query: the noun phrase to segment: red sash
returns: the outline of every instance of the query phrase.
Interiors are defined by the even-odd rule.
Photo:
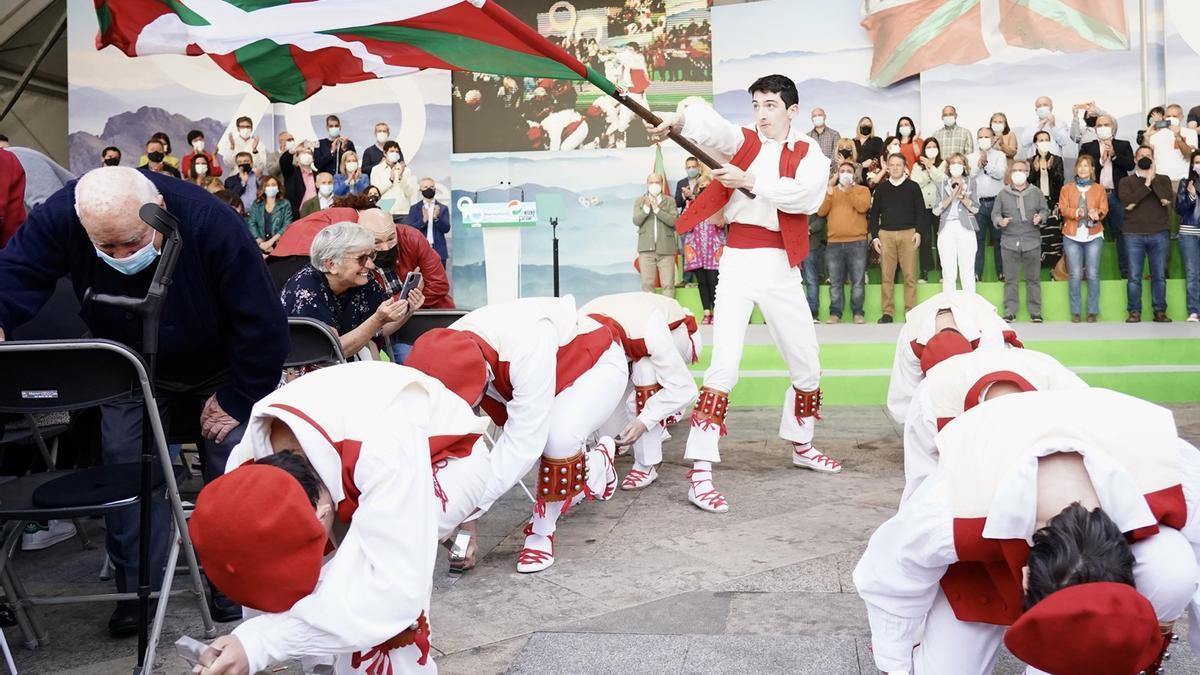
[[[684,234],[689,232],[698,224],[725,207],[734,191],[714,181],[690,204],[676,222],[677,233]],[[799,266],[807,256],[809,247],[808,214],[794,214],[777,211],[783,244],[790,266]],[[763,143],[756,132],[743,127],[744,142],[729,163],[745,171],[759,154]],[[808,152],[807,144],[797,141],[791,149],[784,143],[780,158],[779,177],[794,177],[799,164]]]

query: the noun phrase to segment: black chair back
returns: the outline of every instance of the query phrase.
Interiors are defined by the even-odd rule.
[[[270,257],[266,259],[267,268],[277,290],[281,292],[289,279],[302,268],[310,264],[310,258],[306,256],[289,256],[280,258]]]
[[[289,317],[288,320],[291,343],[291,350],[284,362],[284,368],[297,368],[316,365],[326,365],[346,363],[346,359],[342,353],[339,338],[330,327],[316,320],[305,317]]]
[[[83,409],[115,400],[133,393],[145,393],[148,382],[145,367],[141,357],[125,346],[108,340],[54,340],[50,341],[0,342],[0,413],[32,414],[55,411]]]
[[[423,334],[435,328],[446,328],[469,312],[468,310],[458,309],[422,309],[416,311],[412,316],[391,338],[395,342],[411,344]]]

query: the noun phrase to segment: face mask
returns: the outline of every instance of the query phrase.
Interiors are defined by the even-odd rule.
[[[238,135],[244,140],[250,140],[252,133],[252,128],[239,128]]]
[[[268,186],[264,188],[264,195],[267,197],[273,198],[278,195],[279,189],[277,186]]]
[[[943,116],[942,120],[945,127],[953,127],[956,123],[956,116]]]
[[[889,155],[896,154],[900,153],[900,145],[890,145],[887,150]]]
[[[1180,118],[1172,116],[1167,118],[1167,121],[1173,126],[1179,126],[1180,122]]]
[[[195,152],[199,153],[203,152],[204,148],[204,140],[197,140],[192,143],[192,146]]]
[[[333,188],[332,184],[327,183],[323,183],[318,186],[318,190],[321,196],[328,197],[332,194]]]
[[[311,165],[313,161],[312,155],[308,154],[303,154],[298,156],[298,163],[302,166],[306,167]]]
[[[912,131],[912,127],[908,126],[902,126],[898,128],[899,135],[906,138],[911,136]]]
[[[649,194],[653,196],[659,196],[662,192],[662,186],[657,183],[653,184],[648,184],[648,190]]]
[[[852,154],[850,150],[848,149],[841,149],[843,150],[839,150],[839,154],[843,157],[845,158],[849,158]]]
[[[290,151],[294,150],[296,146],[296,140],[288,140],[285,144],[285,150]]]
[[[150,162],[154,163],[158,163],[163,161],[164,157],[164,153],[155,151],[147,153],[147,158]]]
[[[394,246],[386,251],[376,251],[375,256],[375,266],[380,269],[391,269],[395,266],[398,256],[398,246]]]
[[[964,172],[964,166],[960,164],[953,164],[949,166],[949,172],[951,176],[957,178],[962,176]]]
[[[813,116],[811,119],[814,127],[823,127],[825,123],[825,116]]]
[[[1049,154],[1051,151],[1051,143],[1048,141],[1039,141],[1036,145],[1038,152],[1042,154]]]
[[[1019,171],[1015,171],[1011,174],[1011,178],[1013,185],[1017,186],[1021,186],[1025,184],[1027,179],[1027,173]]]
[[[331,138],[338,138],[341,132],[340,127],[328,127],[328,136]]]
[[[687,175],[690,179],[694,180],[698,178],[700,174],[700,170],[695,168],[688,168],[686,171]]]
[[[397,152],[389,152],[387,155],[387,162],[394,164],[400,161],[400,154]]]
[[[422,196],[427,199],[433,199],[436,194],[436,188],[430,187],[431,188],[426,188],[421,191]],[[659,187],[659,192],[661,192],[661,186],[657,186]]]
[[[238,167],[240,171],[248,173],[250,172],[252,168],[251,164],[239,164]]]
[[[118,166],[120,163],[120,157],[108,157],[103,160],[103,164],[107,166]]]
[[[193,166],[194,172],[198,175],[204,175],[208,173],[208,166],[205,164],[196,164]]]
[[[853,173],[849,172],[840,172],[839,175],[839,181],[844,185],[849,185],[854,182],[854,178]]]
[[[388,132],[377,132],[376,135],[377,142],[382,144],[388,140],[389,134]]]
[[[96,252],[98,257],[111,267],[122,274],[132,276],[142,271],[155,261],[160,253],[154,246],[153,237],[148,244],[129,256],[119,259],[109,256],[97,248]]]
[[[992,146],[992,138],[978,138],[978,144],[981,151],[989,150]]]
[[[1049,116],[1051,112],[1051,108],[1048,106],[1041,106],[1037,107],[1035,111],[1038,119],[1044,119]]]
[[[860,134],[865,135],[869,135],[872,129],[872,127],[868,125],[863,125],[859,127]]]
[[[1145,156],[1137,160],[1137,167],[1142,170],[1149,170],[1153,164],[1153,160],[1149,157]]]
[[[927,147],[924,151],[925,156],[930,159],[935,159],[939,153],[939,149],[936,147]]]
[[[1103,126],[1099,126],[1095,129],[1098,138],[1102,140],[1107,140],[1111,139],[1113,135],[1113,131],[1111,127]]]
[[[991,128],[996,135],[1002,135],[1004,132],[1005,124],[1001,123],[992,123]]]
[[[1194,164],[1193,167],[1193,171],[1198,174],[1200,174],[1200,164]]]
[[[347,172],[352,173],[356,171],[359,166],[357,162],[347,162],[345,166]]]

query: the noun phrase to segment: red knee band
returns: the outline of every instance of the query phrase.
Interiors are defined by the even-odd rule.
[[[656,393],[662,389],[662,385],[656,384],[640,386],[635,386],[635,404],[636,414],[639,415],[643,412],[646,402]]]
[[[722,437],[728,433],[725,421],[729,403],[728,394],[705,387],[701,391],[691,417],[692,426],[697,426],[706,430],[713,427],[718,428]]]
[[[820,388],[809,391],[802,391],[794,388],[795,400],[794,414],[799,419],[810,417],[821,419],[819,412],[821,407],[822,399],[822,392]]]
[[[586,483],[585,463],[582,450],[571,457],[562,459],[551,459],[543,456],[540,461],[537,485],[537,499],[550,502],[555,502],[567,500],[582,492]]]

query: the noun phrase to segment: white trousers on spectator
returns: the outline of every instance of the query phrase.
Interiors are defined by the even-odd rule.
[[[977,290],[974,272],[974,264],[977,247],[976,233],[955,222],[949,222],[943,230],[938,233],[937,245],[942,273],[942,284],[943,292],[951,292],[956,290],[956,280],[961,276],[962,290],[973,293]]]
[[[726,247],[719,264],[720,282],[717,287],[714,307],[712,360],[704,379],[704,387],[730,393],[737,382],[747,329],[755,304],[761,310],[774,343],[787,364],[791,386],[786,389],[780,425],[780,437],[798,443],[811,443],[816,420],[806,417],[802,423],[794,417],[794,389],[808,391],[820,387],[819,349],[800,269],[788,264],[786,252],[781,249],[738,249]],[[691,426],[685,457],[694,461],[720,462],[718,429]]]

